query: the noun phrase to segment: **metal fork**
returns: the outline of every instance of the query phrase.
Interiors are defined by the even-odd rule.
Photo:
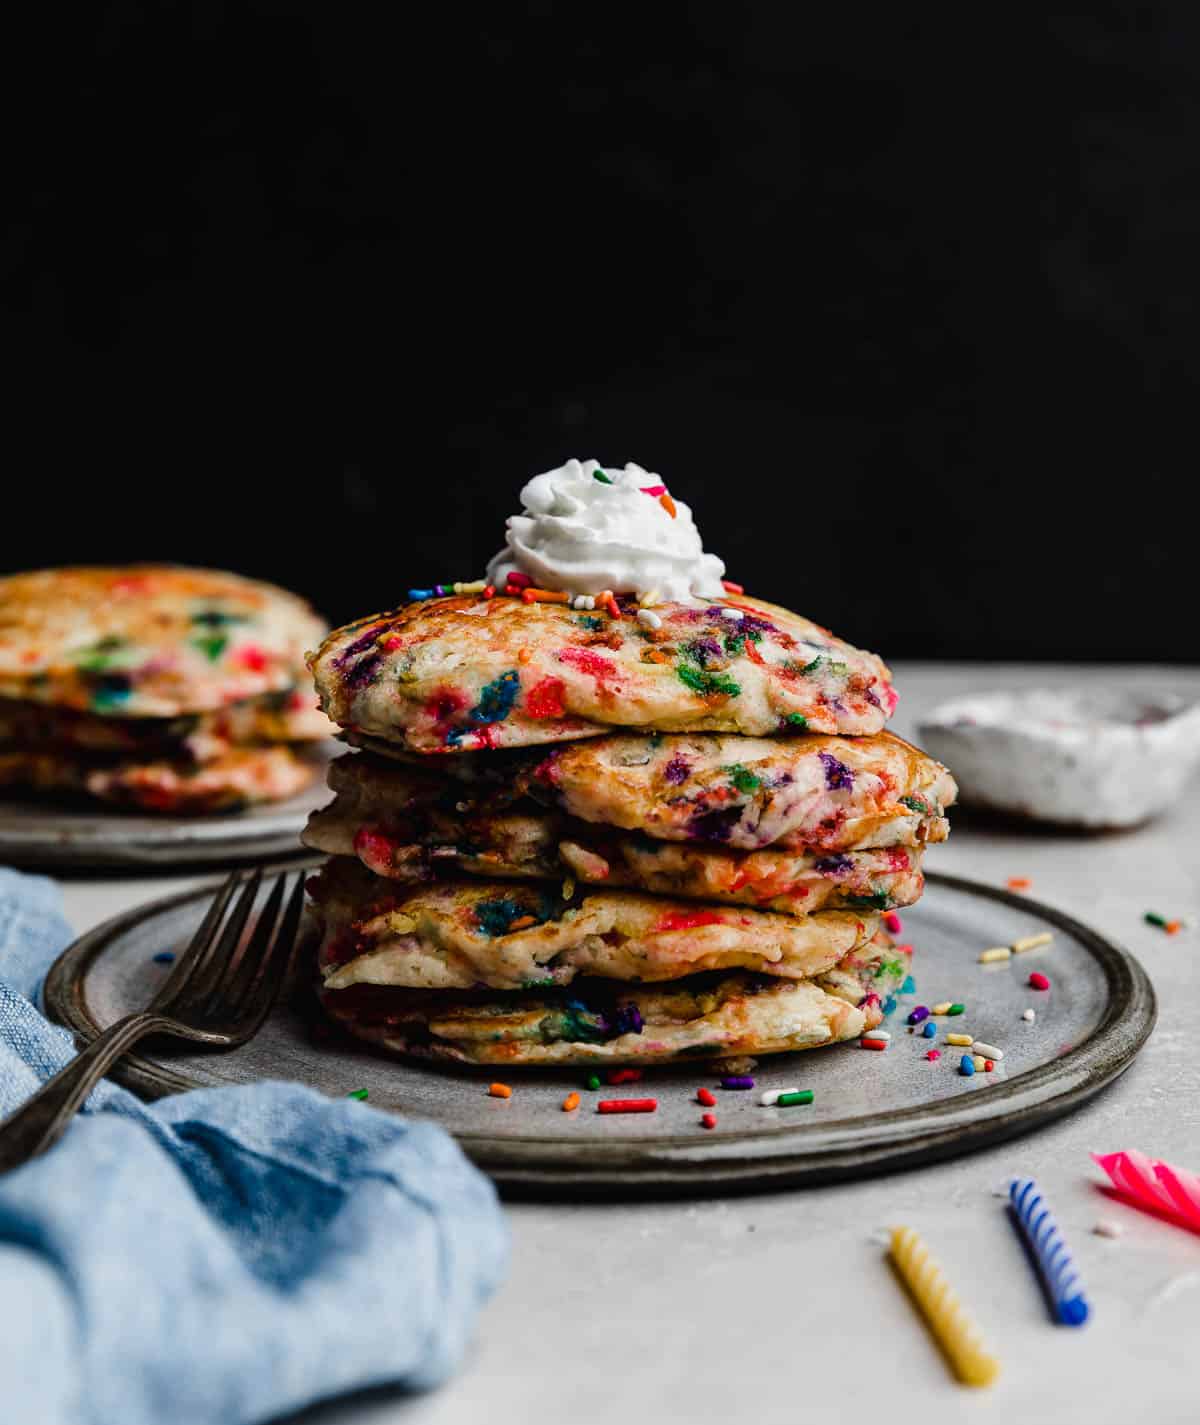
[[[294,957],[303,905],[304,874],[300,875],[284,909],[287,875],[280,875],[244,946],[239,943],[263,879],[257,870],[245,882],[227,920],[225,914],[242,878],[236,871],[222,885],[193,938],[147,1009],[114,1022],[0,1126],[0,1172],[6,1171],[45,1151],[56,1141],[89,1094],[117,1060],[146,1035],[167,1035],[229,1050],[246,1042],[260,1029],[285,983]]]

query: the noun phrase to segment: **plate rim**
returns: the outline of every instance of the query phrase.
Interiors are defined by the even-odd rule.
[[[1010,1138],[1072,1111],[1127,1071],[1148,1039],[1157,1021],[1157,997],[1145,969],[1127,948],[1059,909],[1024,895],[961,876],[929,871],[927,882],[1030,912],[1077,939],[1100,965],[1108,990],[1102,1018],[1085,1040],[1039,1066],[988,1087],[987,1095],[945,1099],[863,1117],[745,1130],[728,1139],[675,1134],[656,1139],[617,1136],[586,1142],[586,1156],[558,1134],[500,1138],[476,1131],[452,1134],[467,1155],[507,1190],[538,1196],[684,1195],[719,1190],[767,1189],[840,1180],[937,1161]],[[219,880],[141,903],[115,915],[78,938],[58,956],[47,975],[42,994],[47,1013],[86,1043],[100,1032],[86,1004],[84,988],[89,967],[125,928],[211,894]],[[136,1054],[123,1060],[111,1076],[147,1098],[199,1087],[210,1087]],[[325,857],[309,855],[263,866],[263,878],[323,864]]]

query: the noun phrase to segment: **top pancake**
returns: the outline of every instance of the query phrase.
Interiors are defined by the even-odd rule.
[[[654,607],[660,627],[649,629],[633,615],[637,606],[625,600],[619,620],[600,610],[580,613],[561,603],[526,603],[510,597],[478,598],[459,596],[423,601],[358,621],[332,633],[309,660],[324,709],[341,726],[424,753],[452,753],[579,739],[621,727],[661,731],[717,731],[759,736],[800,730],[858,735],[880,732],[897,702],[886,666],[877,656],[854,649],[807,619],[771,604],[741,596],[695,606],[673,602]]]
[[[46,570],[0,578],[0,697],[78,709],[116,717],[166,717],[214,710],[245,699],[288,690],[305,681],[304,652],[323,635],[324,625],[303,599],[278,588],[228,573],[171,566],[140,565],[123,567],[81,567]]]

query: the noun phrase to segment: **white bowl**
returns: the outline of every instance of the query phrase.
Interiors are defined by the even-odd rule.
[[[1171,694],[1143,695],[1116,689],[1077,688],[976,694],[943,704],[918,724],[923,747],[948,765],[957,780],[964,803],[1001,810],[1036,820],[1095,829],[1130,827],[1159,814],[1179,798],[1200,759],[1200,704]]]

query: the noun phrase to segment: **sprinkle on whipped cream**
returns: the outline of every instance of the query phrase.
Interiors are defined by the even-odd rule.
[[[610,589],[613,593],[654,594],[656,602],[722,598],[724,563],[705,551],[688,505],[672,497],[660,477],[632,462],[620,468],[571,459],[564,466],[533,477],[521,491],[522,513],[508,518],[506,545],[487,566],[488,583],[502,588],[513,571],[530,577],[539,587],[579,595],[596,595]]]

